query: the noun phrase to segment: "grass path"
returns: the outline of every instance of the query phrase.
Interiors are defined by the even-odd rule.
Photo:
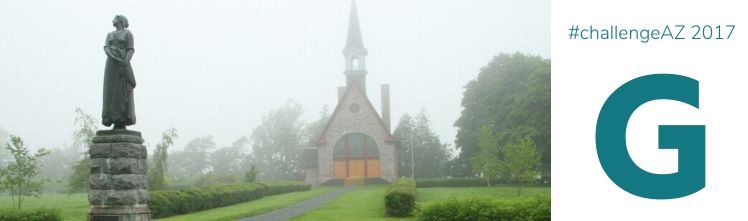
[[[296,216],[304,214],[320,205],[325,203],[331,200],[335,199],[341,195],[346,193],[352,190],[353,188],[349,186],[343,186],[345,187],[336,188],[336,190],[325,193],[317,196],[313,198],[291,205],[287,207],[275,210],[269,212],[254,216],[241,219],[235,221],[285,221]]]
[[[414,220],[411,218],[399,219],[384,217],[385,210],[384,205],[384,199],[383,195],[388,186],[384,185],[377,185],[375,186],[359,186],[354,190],[343,195],[303,215],[290,219],[295,221],[318,220],[330,221],[337,220],[353,220],[368,221],[391,220]]]

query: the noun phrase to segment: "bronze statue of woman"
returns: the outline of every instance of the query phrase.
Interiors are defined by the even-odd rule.
[[[122,15],[116,15],[112,22],[116,30],[107,34],[105,45],[103,48],[107,58],[104,77],[102,119],[102,124],[108,127],[114,124],[114,129],[120,129],[124,130],[126,126],[134,125],[136,121],[134,108],[133,93],[136,83],[130,61],[134,52],[134,41],[132,33],[128,30],[129,24],[127,18]]]

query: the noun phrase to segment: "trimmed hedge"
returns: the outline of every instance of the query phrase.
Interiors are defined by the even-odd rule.
[[[417,213],[418,220],[439,220],[462,221],[484,220],[505,221],[551,221],[551,200],[549,195],[536,197],[506,200],[486,199],[482,198],[464,199],[458,200],[454,198],[447,200],[439,201],[428,203],[420,209]]]
[[[416,180],[416,185],[417,183],[418,188],[441,187],[486,187],[486,179],[482,178],[439,178],[437,179],[420,179]],[[498,184],[506,184],[505,180],[499,179],[491,179],[490,182],[492,186]]]
[[[386,191],[385,194],[385,206],[387,214],[391,216],[402,217],[410,215],[413,210],[415,206],[415,199],[416,183],[410,179],[401,178],[394,181]]]
[[[281,181],[273,182],[229,184],[214,185],[202,187],[168,191],[155,191],[150,193],[149,207],[152,213],[152,218],[159,218],[195,212],[249,201],[272,195],[297,191],[306,191],[311,189],[311,185],[299,182]]]
[[[287,181],[265,181],[257,183],[264,186],[267,188],[265,194],[266,196],[279,194],[293,192],[303,191],[307,191],[311,189],[311,185],[309,184],[297,182]]]
[[[5,209],[0,209],[0,221],[62,221],[61,210],[55,209],[37,208],[39,209],[25,209],[21,210]]]

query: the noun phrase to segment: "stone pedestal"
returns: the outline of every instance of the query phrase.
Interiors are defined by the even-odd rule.
[[[90,190],[88,197],[90,206],[89,205],[88,221],[150,221],[150,211],[147,206],[148,199],[147,152],[140,132],[127,130],[104,130],[97,132],[89,151],[91,162],[91,175],[89,180]]]

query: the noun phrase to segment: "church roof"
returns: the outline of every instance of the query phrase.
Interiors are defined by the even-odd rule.
[[[353,0],[351,6],[347,38],[346,44],[344,49],[342,53],[347,54],[352,51],[359,51],[364,54],[367,53],[367,49],[363,46],[362,36],[358,19],[355,0]]]
[[[316,144],[319,145],[323,145],[327,143],[325,137],[329,130],[332,124],[336,119],[339,112],[341,112],[342,106],[343,106],[341,101],[347,97],[354,90],[351,88],[346,88],[344,94],[340,98],[338,103],[333,113],[326,124],[322,132],[317,139]],[[392,143],[397,140],[391,133],[390,131],[387,131],[385,124],[380,115],[376,110],[369,100],[368,97],[364,96],[365,103],[363,108],[371,108],[376,116],[377,121],[381,127],[385,132],[384,142]]]

